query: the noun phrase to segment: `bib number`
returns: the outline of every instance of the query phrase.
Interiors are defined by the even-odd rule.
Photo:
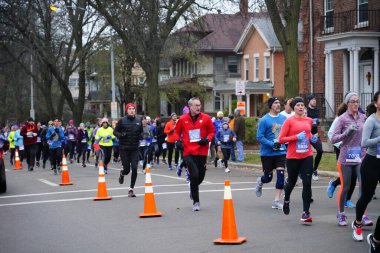
[[[145,139],[140,141],[140,146],[146,146],[147,145],[147,141]]]
[[[32,138],[33,136],[33,132],[27,132],[27,136],[28,138]]]
[[[361,153],[361,147],[359,146],[355,147],[349,147],[346,152],[346,162],[351,162],[360,163],[362,161],[360,157]]]
[[[69,138],[70,140],[74,140],[74,134],[69,134]]]
[[[40,143],[41,141],[41,137],[37,137],[37,142]]]
[[[24,145],[23,145],[19,147],[19,150],[24,150]]]
[[[377,144],[377,158],[380,159],[380,144]]]
[[[81,139],[83,140],[80,142],[85,143],[87,142],[87,138],[83,138],[85,139]]]
[[[297,141],[296,144],[296,153],[305,153],[309,151],[309,141],[306,137],[304,140]]]
[[[189,134],[190,142],[196,142],[200,141],[201,137],[200,139],[200,129],[195,129],[193,130],[189,130]]]
[[[166,142],[162,144],[162,148],[165,149],[167,149],[167,143]]]
[[[230,139],[230,135],[223,135],[223,142],[228,142]]]

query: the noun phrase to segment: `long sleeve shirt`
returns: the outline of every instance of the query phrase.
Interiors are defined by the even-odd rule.
[[[288,143],[288,147],[286,155],[286,159],[302,159],[313,155],[312,149],[310,144],[310,140],[312,136],[311,132],[312,124],[312,119],[308,117],[299,118],[295,116],[291,116],[284,123],[281,129],[279,137],[279,143]],[[306,137],[303,141],[299,141],[297,135],[304,131],[306,132]]]
[[[336,117],[330,127],[328,131],[328,137],[331,143],[332,140],[332,137],[337,123],[338,121],[338,117]],[[338,142],[333,144],[336,148],[340,148],[340,146],[342,142]]]
[[[366,151],[368,155],[375,156],[380,155],[380,118],[377,117],[376,114],[373,114],[369,116],[364,124],[363,128],[362,139],[361,143],[363,148],[367,148],[367,151]]]
[[[95,142],[96,140],[98,142],[100,146],[108,147],[112,147],[113,145],[113,140],[115,137],[113,133],[114,130],[110,127],[104,128],[105,127],[100,127],[97,131],[95,138]]]
[[[283,143],[280,150],[274,150],[273,148],[274,140],[276,139],[278,140],[281,128],[287,118],[283,115],[280,114],[276,116],[273,116],[268,113],[260,120],[258,127],[257,134],[257,139],[260,143],[260,156],[276,156],[286,154],[286,148]]]
[[[363,128],[366,117],[364,114],[360,113],[359,112],[355,118],[349,111],[347,111],[339,117],[331,140],[333,144],[342,141],[338,162],[343,165],[355,165],[360,164],[365,155],[365,148],[361,147],[361,144]],[[349,126],[354,125],[358,126],[358,130],[354,132],[351,136],[346,136],[345,132]],[[353,157],[355,156],[359,157],[356,161],[352,161],[349,157]]]

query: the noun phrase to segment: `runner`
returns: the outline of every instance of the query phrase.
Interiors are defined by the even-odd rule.
[[[49,121],[48,124],[48,126],[44,128],[43,129],[40,135],[41,137],[43,147],[42,152],[42,157],[43,161],[42,168],[45,169],[46,167],[46,162],[49,158],[50,162],[52,168],[52,165],[49,152],[49,146],[48,141],[46,137],[46,134],[49,128],[53,125],[53,121]]]
[[[70,121],[69,119],[69,123],[67,126],[65,131],[65,135],[67,140],[67,152],[71,153],[70,154],[70,163],[72,164],[74,160],[75,151],[76,143],[77,129],[74,124],[74,120],[72,118]]]
[[[291,106],[295,113],[295,115],[287,119],[282,126],[279,137],[279,142],[283,144],[288,142],[288,147],[286,157],[286,162],[288,174],[288,179],[285,185],[284,190],[285,194],[283,207],[283,211],[286,216],[290,213],[290,195],[297,181],[298,176],[300,173],[303,183],[303,189],[302,193],[303,205],[303,212],[301,217],[301,221],[307,223],[312,223],[312,218],[309,211],[312,193],[311,190],[311,180],[313,169],[313,153],[311,148],[310,141],[315,142],[317,141],[317,136],[311,134],[312,123],[312,119],[304,116],[305,107],[304,100],[300,97],[295,97],[292,102]]]
[[[115,139],[113,141],[113,163],[116,163],[120,161],[120,158],[119,153],[120,155],[119,148],[119,141],[117,137],[115,137]],[[117,124],[117,122],[118,121],[114,120],[112,122],[112,128],[115,129]]]
[[[260,143],[260,154],[264,175],[258,178],[256,184],[256,196],[261,198],[262,192],[262,187],[264,183],[271,183],[273,176],[273,170],[276,170],[277,179],[276,183],[275,198],[272,204],[272,208],[282,210],[283,205],[280,200],[282,191],[284,187],[284,173],[286,158],[286,149],[285,145],[279,143],[278,139],[281,128],[286,118],[285,116],[280,114],[281,103],[277,97],[272,97],[268,99],[268,107],[270,108],[270,112],[268,113],[260,120],[257,132],[257,139]]]
[[[224,119],[224,114],[222,111],[218,111],[217,113],[217,117],[213,123],[213,124],[215,128],[215,133],[216,133],[220,130],[222,130],[222,124],[226,122]],[[218,144],[218,139],[217,141],[216,136],[214,136],[214,140],[213,141],[215,145],[215,153],[214,166],[217,167],[219,162],[219,167],[222,167],[222,161],[223,160],[219,160],[219,155],[218,153],[221,153],[221,148]],[[222,159],[222,157],[220,158],[221,159]]]
[[[23,137],[20,133],[21,130],[17,124],[15,127],[14,141],[15,143],[15,150],[18,150],[20,162],[22,163],[25,155],[25,149],[23,141],[24,138]]]
[[[173,169],[172,167],[172,163],[173,149],[175,153],[175,167],[179,166],[178,165],[179,156],[179,152],[177,148],[175,148],[175,143],[178,139],[178,137],[175,131],[175,127],[177,122],[177,114],[172,112],[171,117],[171,121],[167,122],[165,126],[164,133],[167,134],[167,140],[166,140],[168,151],[168,169],[169,171]]]
[[[344,99],[345,104],[347,104],[347,111],[339,117],[331,139],[333,144],[338,142],[342,142],[338,161],[338,168],[341,184],[337,199],[338,209],[337,217],[339,226],[347,226],[345,211],[344,213],[344,203],[346,199],[347,193],[350,187],[352,174],[356,173],[359,183],[359,192],[361,196],[361,185],[360,166],[365,154],[365,149],[361,145],[363,126],[366,119],[365,115],[358,112],[359,104],[358,94],[354,92],[349,92]],[[366,216],[365,219],[369,219]]]
[[[228,167],[228,161],[230,157],[232,146],[233,143],[236,142],[236,135],[230,128],[229,130],[229,126],[227,122],[222,123],[222,129],[219,130],[216,135],[215,139],[217,142],[217,144],[221,149],[223,156],[222,163],[224,163],[225,170],[226,174],[230,172],[230,169]]]
[[[21,130],[20,133],[24,138],[25,153],[26,155],[28,167],[28,171],[33,171],[34,169],[36,153],[37,145],[37,139],[38,131],[33,118],[29,118]]]
[[[63,154],[62,146],[63,142],[65,139],[64,133],[61,127],[60,126],[60,120],[57,118],[55,118],[52,126],[49,127],[46,134],[46,138],[49,144],[50,156],[53,170],[55,175],[57,175],[57,169],[61,172],[60,166],[62,158],[62,152]]]
[[[111,159],[112,154],[112,150],[113,140],[115,137],[113,134],[113,130],[109,123],[107,118],[103,118],[101,121],[101,125],[102,127],[98,129],[95,138],[95,143],[99,144],[100,148],[102,152],[102,157],[105,174],[108,174],[108,166]]]
[[[36,152],[36,166],[39,167],[40,167],[40,163],[41,155],[42,155],[43,145],[41,137],[41,132],[42,134],[43,129],[40,122],[38,122],[37,125],[38,134],[37,135]],[[43,127],[46,128],[46,126]]]
[[[10,153],[10,164],[12,165],[14,164],[15,154],[15,142],[14,137],[16,128],[14,124],[11,128],[11,131],[7,138],[9,143]]]
[[[280,112],[280,114],[286,117],[287,118],[288,118],[294,115],[295,114],[290,105],[293,99],[294,98],[289,98],[291,99],[287,99],[285,102],[284,110]]]
[[[86,167],[86,159],[87,143],[89,139],[89,136],[87,130],[85,129],[85,125],[84,123],[80,123],[79,129],[77,132],[76,138],[77,140],[77,163],[81,162],[80,161],[80,157],[82,156],[82,167]]]
[[[114,135],[119,139],[119,146],[121,159],[123,168],[120,172],[119,181],[120,185],[124,183],[124,176],[129,174],[132,168],[130,188],[128,192],[128,197],[136,197],[133,191],[134,187],[137,177],[137,172],[139,157],[138,149],[139,145],[139,141],[143,132],[142,123],[141,117],[136,117],[136,106],[132,103],[128,103],[125,108],[127,115],[121,118],[118,122],[116,127],[114,131]]]
[[[190,176],[190,197],[193,201],[193,211],[200,211],[199,192],[199,186],[205,178],[207,157],[209,146],[209,142],[212,141],[215,133],[215,129],[209,116],[201,112],[201,103],[199,98],[191,98],[188,103],[190,109],[190,113],[183,115],[178,122],[175,129],[177,136],[182,136],[182,141],[178,141],[177,146],[184,149],[184,159],[187,164]]]
[[[93,137],[93,131],[94,131],[92,127],[91,128],[91,124],[90,122],[86,122],[86,130],[88,134],[89,139],[88,140],[87,145],[88,143],[87,148],[87,156],[86,160],[87,158],[87,163],[90,163],[89,159],[92,148],[93,140],[92,135]]]
[[[162,153],[163,158],[162,161],[165,165],[166,163],[166,151],[167,151],[165,139],[166,138],[166,134],[164,132],[164,128],[162,125],[161,119],[158,117],[156,117],[156,123],[157,141],[159,150],[157,155],[156,156],[156,163],[159,164],[159,158]]]
[[[361,173],[362,183],[361,187],[362,191],[361,195],[357,203],[356,210],[356,219],[352,224],[354,240],[359,241],[363,240],[363,237],[361,227],[367,225],[373,225],[367,223],[364,213],[374,194],[377,186],[380,181],[380,108],[380,93],[379,91],[374,94],[372,109],[372,113],[368,118],[364,124],[361,141],[362,149],[367,148],[365,156],[361,165]],[[376,237],[374,238],[380,239],[379,232],[379,228],[377,228],[377,233],[375,232]],[[358,99],[355,96],[350,98],[350,103]],[[379,219],[376,226],[379,226]],[[356,103],[350,106],[358,105]]]

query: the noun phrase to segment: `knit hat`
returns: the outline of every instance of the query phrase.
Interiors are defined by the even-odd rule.
[[[229,124],[226,122],[225,121],[222,125],[222,126],[227,125]]]
[[[80,126],[81,127],[85,127],[85,124],[84,123],[80,123],[79,127]]]
[[[144,117],[146,118],[147,122],[151,122],[151,118],[148,116]]]
[[[188,106],[184,106],[182,112],[183,115],[189,113],[189,107]]]
[[[69,119],[69,124],[72,125],[74,125],[74,120],[72,118],[70,121]]]
[[[132,108],[136,109],[136,106],[132,103],[127,103],[125,107],[125,110],[128,110],[129,107],[134,107]]]
[[[304,103],[304,99],[300,97],[295,97],[291,103],[290,105],[293,110],[294,110],[295,105],[298,103]]]
[[[225,114],[221,111],[218,111],[217,114],[218,119],[219,117],[223,117],[224,115]]]
[[[101,124],[105,123],[109,124],[108,118],[104,118],[101,120]]]
[[[353,96],[357,96],[359,95],[355,92],[349,92],[345,95],[344,102],[346,104],[348,104],[350,100],[351,97]]]
[[[271,107],[276,100],[280,100],[276,97],[272,97],[268,99],[268,105],[270,109]]]
[[[310,102],[312,99],[316,99],[315,95],[311,94],[307,96],[307,100]]]
[[[172,118],[173,116],[177,116],[177,114],[173,112],[173,114],[172,112],[170,117]]]
[[[34,122],[34,120],[31,116],[30,119],[29,117],[27,121],[30,122]]]

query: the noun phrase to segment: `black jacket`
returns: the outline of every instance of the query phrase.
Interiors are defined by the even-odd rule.
[[[166,136],[167,136],[164,132],[164,128],[160,123],[160,125],[156,127],[156,131],[157,141],[159,143],[164,143],[165,141]]]
[[[132,117],[125,116],[118,121],[117,125],[114,130],[114,134],[119,140],[119,146],[121,150],[134,150],[138,149],[139,145],[139,140],[141,139],[143,130],[142,123],[142,118],[138,116]]]
[[[309,117],[313,119],[318,119],[319,117],[319,110],[316,108],[313,109],[309,107],[307,107],[307,117]],[[311,132],[312,134],[316,134],[318,131],[318,129],[319,121],[315,122],[316,124],[313,123]]]

